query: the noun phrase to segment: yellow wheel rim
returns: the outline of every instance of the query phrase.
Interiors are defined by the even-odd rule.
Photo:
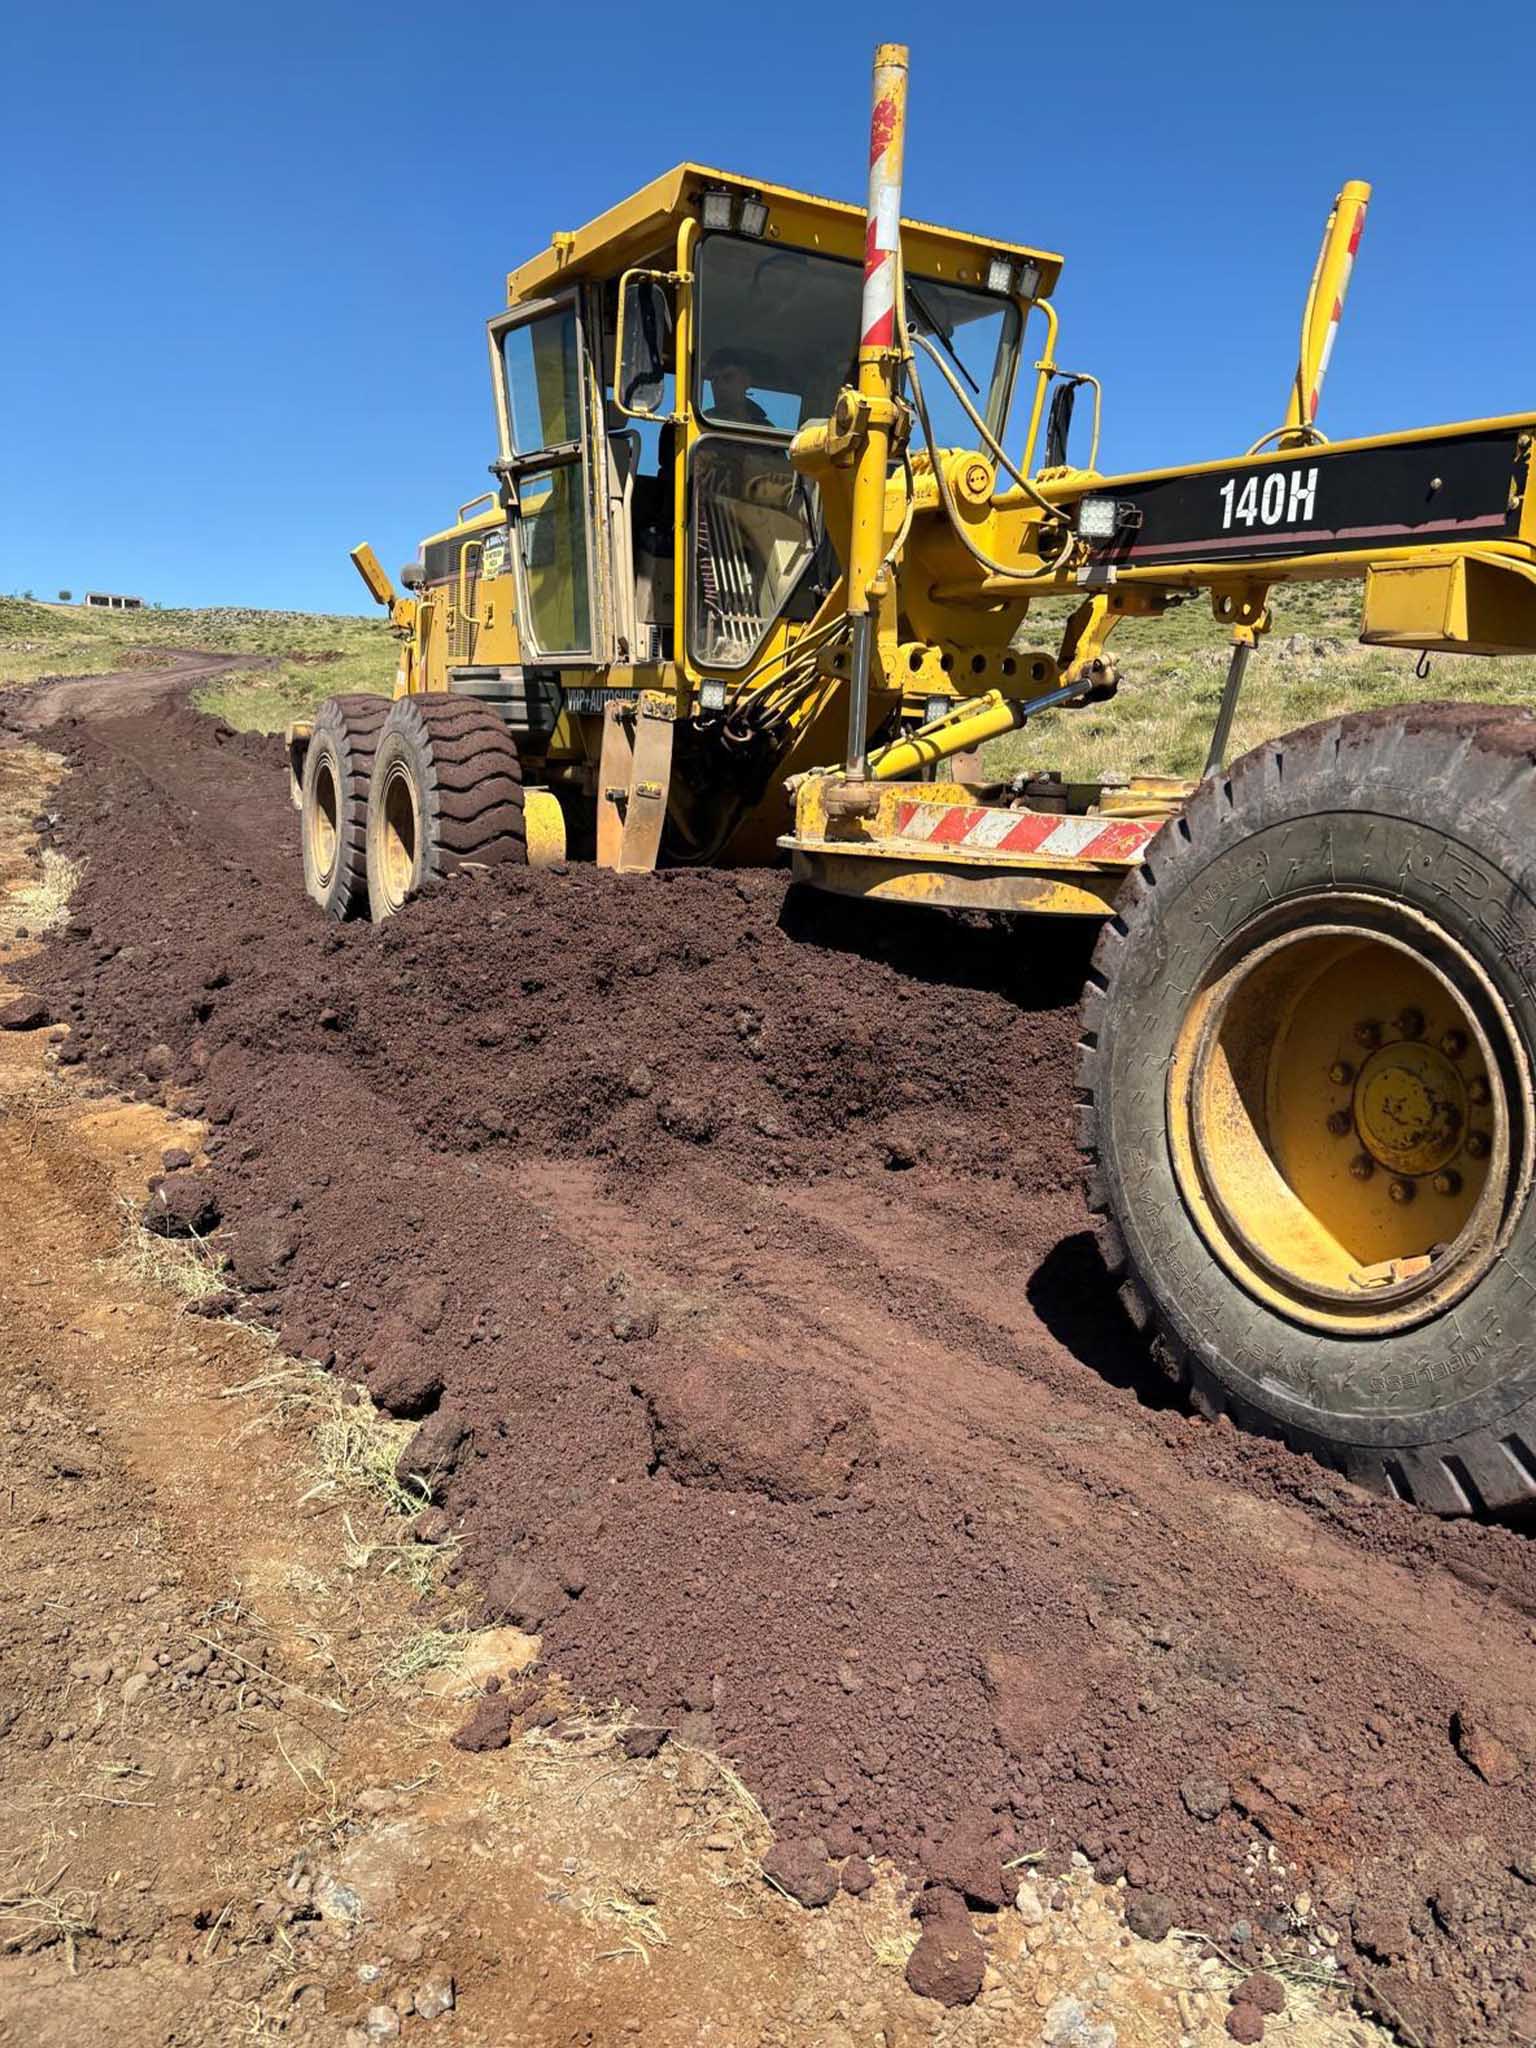
[[[378,799],[380,810],[379,844],[384,892],[389,909],[398,910],[408,899],[414,884],[421,836],[419,805],[413,778],[398,762],[387,771]]]
[[[334,764],[329,754],[322,754],[317,763],[312,786],[313,796],[306,823],[307,836],[312,870],[317,882],[327,884],[335,868],[339,841],[340,803]]]
[[[1169,1072],[1168,1123],[1174,1166],[1186,1205],[1213,1251],[1248,1290],[1302,1323],[1381,1334],[1424,1320],[1467,1291],[1495,1258],[1529,1178],[1530,1090],[1512,1023],[1485,976],[1449,936],[1402,906],[1330,898],[1288,907],[1227,951],[1189,1005]]]

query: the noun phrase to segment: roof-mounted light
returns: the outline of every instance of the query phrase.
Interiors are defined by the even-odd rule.
[[[1019,264],[1015,284],[1018,295],[1027,300],[1034,300],[1039,292],[1042,276],[1041,265],[1033,260],[1027,259]]]
[[[727,231],[733,226],[734,195],[727,190],[707,190],[703,195],[702,216],[704,228],[711,231]]]
[[[990,292],[1007,295],[1013,291],[1014,269],[1010,259],[1000,256],[990,258],[987,274],[986,287]]]
[[[761,238],[765,232],[768,218],[768,208],[758,195],[749,195],[742,200],[739,221],[740,233],[751,238]]]

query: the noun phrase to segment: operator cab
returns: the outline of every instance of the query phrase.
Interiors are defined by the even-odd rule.
[[[523,659],[565,667],[675,663],[688,678],[739,679],[762,662],[776,636],[811,621],[838,576],[815,489],[789,462],[790,440],[806,422],[826,418],[854,373],[862,286],[863,217],[860,210],[685,165],[509,277],[510,312],[491,322],[503,502],[511,522]],[[931,336],[995,436],[1005,433],[1026,310],[1054,279],[1057,260],[907,223],[907,316],[913,331]],[[980,437],[937,375],[925,387],[940,445],[974,447]]]

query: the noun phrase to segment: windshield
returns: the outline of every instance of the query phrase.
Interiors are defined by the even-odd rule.
[[[702,417],[716,425],[740,424],[789,436],[808,420],[829,417],[841,387],[855,378],[863,272],[858,264],[727,235],[710,235],[701,244],[698,261],[698,369],[695,399]],[[1000,438],[1005,428],[1020,330],[1018,308],[1006,298],[932,280],[908,278],[908,318],[912,331],[929,335],[978,412]],[[979,437],[940,372],[924,358],[919,369],[936,439],[943,446],[975,447]]]

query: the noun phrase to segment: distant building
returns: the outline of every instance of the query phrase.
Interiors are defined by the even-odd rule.
[[[143,608],[143,598],[137,596],[96,592],[86,592],[83,602],[87,608],[122,610],[133,610]]]

